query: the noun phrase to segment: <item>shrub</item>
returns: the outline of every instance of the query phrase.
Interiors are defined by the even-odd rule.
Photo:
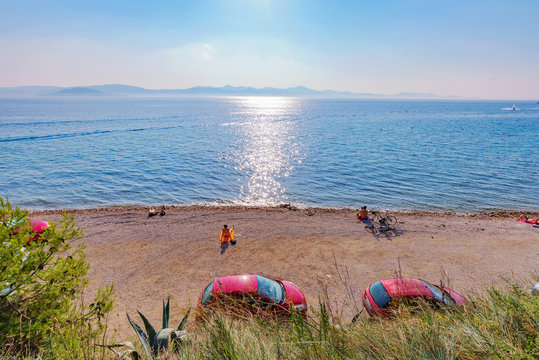
[[[73,242],[82,236],[82,230],[76,226],[73,216],[64,213],[57,223],[50,224],[37,241],[28,241],[31,237],[27,212],[14,207],[0,196],[0,346],[5,354],[40,354],[45,357],[60,358],[92,358],[92,344],[105,330],[104,317],[113,307],[112,295],[113,291],[112,286],[99,290],[90,304],[84,303],[84,289],[88,282],[85,276],[90,265],[85,260],[84,245],[82,241],[73,247]]]

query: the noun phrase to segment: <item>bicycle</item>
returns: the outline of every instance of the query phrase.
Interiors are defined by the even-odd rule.
[[[379,224],[394,225],[398,222],[397,218],[393,215],[386,212],[382,215],[382,213],[378,211],[372,211],[373,219],[374,222],[378,222]]]
[[[372,219],[369,225],[365,225],[365,230],[375,235],[387,231],[392,230],[391,226],[395,225],[398,221],[395,216],[388,213],[381,214],[380,212],[376,211],[372,211]]]

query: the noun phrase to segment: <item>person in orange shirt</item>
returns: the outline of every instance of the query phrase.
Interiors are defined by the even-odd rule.
[[[222,244],[226,242],[228,245],[234,238],[234,227],[230,230],[229,230],[227,225],[225,224],[223,227],[223,228],[220,233],[220,243]]]

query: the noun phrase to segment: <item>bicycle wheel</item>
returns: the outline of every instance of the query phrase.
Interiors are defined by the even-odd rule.
[[[388,214],[387,213],[385,217],[387,225],[395,225],[397,223],[397,219],[394,215]]]
[[[370,233],[375,234],[377,233],[377,229],[373,226],[365,226],[365,230]]]
[[[379,212],[372,212],[373,220],[373,222],[381,222],[379,221],[383,218],[382,217]]]

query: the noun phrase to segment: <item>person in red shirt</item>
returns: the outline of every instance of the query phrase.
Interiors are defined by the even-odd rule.
[[[366,206],[363,206],[356,214],[356,216],[359,221],[363,221],[368,220],[368,211]]]

